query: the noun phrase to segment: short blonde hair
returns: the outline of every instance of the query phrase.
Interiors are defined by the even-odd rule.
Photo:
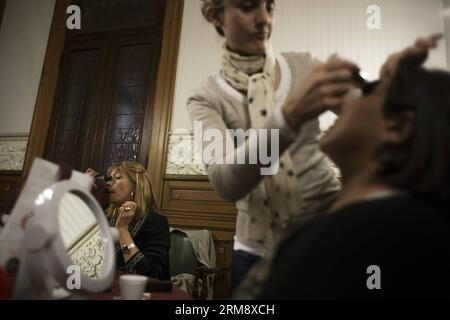
[[[133,224],[145,215],[152,207],[153,203],[153,199],[150,178],[144,167],[140,163],[133,161],[124,161],[108,167],[108,175],[115,171],[117,171],[127,176],[134,185],[135,189],[134,201],[137,205],[136,212],[131,224]],[[106,210],[108,218],[113,218],[116,214],[117,210],[120,206],[111,203]]]
[[[225,0],[202,0],[203,4],[202,5],[202,13],[206,20],[212,23],[213,23],[216,18],[221,14],[224,12],[225,4]],[[215,26],[216,30],[221,36],[225,36],[225,35],[221,27],[217,26]]]

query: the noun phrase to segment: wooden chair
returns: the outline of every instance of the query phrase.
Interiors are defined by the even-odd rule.
[[[171,277],[185,273],[194,275],[193,291],[192,294],[193,299],[206,300],[208,297],[208,276],[212,274],[216,274],[220,272],[226,272],[228,268],[210,268],[201,264],[198,260],[193,246],[190,239],[181,231],[175,229],[171,231],[171,246],[169,251],[170,271]],[[199,279],[201,279],[201,285],[199,285]]]

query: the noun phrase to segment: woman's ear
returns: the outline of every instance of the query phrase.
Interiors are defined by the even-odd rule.
[[[206,16],[207,20],[213,24],[215,28],[222,28],[223,20],[223,12],[218,11],[217,9],[209,8],[206,12]]]
[[[385,126],[384,131],[381,138],[384,143],[391,144],[402,144],[410,138],[414,125],[415,114],[410,111],[406,111],[400,115],[395,118],[385,120]]]
[[[216,9],[209,7],[211,8],[208,8],[205,14],[206,17],[208,21],[215,24],[216,26],[216,23],[221,23],[221,17],[220,11],[219,13]]]
[[[222,14],[219,14],[214,18],[213,23],[216,30],[220,30],[220,34],[224,35],[223,22],[223,18]]]

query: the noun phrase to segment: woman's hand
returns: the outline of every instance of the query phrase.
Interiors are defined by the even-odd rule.
[[[417,39],[414,45],[406,48],[399,52],[393,54],[389,56],[387,60],[382,67],[380,73],[380,80],[391,80],[396,70],[398,64],[401,59],[407,56],[416,55],[422,58],[422,63],[425,62],[428,55],[429,50],[437,47],[439,41],[444,36],[441,34],[435,34],[425,38],[421,38]]]
[[[335,59],[334,60],[315,66],[309,74],[289,96],[286,103],[283,107],[283,114],[288,124],[292,129],[297,130],[301,124],[319,116],[323,112],[330,109],[339,109],[343,101],[343,97],[353,86],[352,81],[354,73],[358,72],[359,68],[353,63],[345,60]]]
[[[119,207],[118,212],[118,217],[116,223],[116,227],[119,231],[128,231],[130,223],[132,220],[134,216],[136,211],[137,205],[135,202],[131,201],[125,201],[127,202],[123,203],[121,207]]]

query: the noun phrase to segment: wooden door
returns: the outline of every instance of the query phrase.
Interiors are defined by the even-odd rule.
[[[150,126],[158,63],[161,45],[161,34],[146,28],[133,29],[87,34],[75,34],[67,39],[57,92],[56,108],[54,110],[46,146],[45,157],[56,163],[69,165],[78,170],[84,170],[90,166],[104,173],[110,164],[124,160],[134,160],[146,165],[149,146],[151,128]]]
[[[97,120],[102,99],[102,80],[104,73],[102,66],[106,49],[106,40],[72,41],[66,44],[58,86],[56,104],[52,117],[51,125],[47,141],[45,157],[56,163],[70,165],[75,169],[80,170],[92,163],[91,148],[93,144],[92,136],[96,134],[96,129],[93,125]]]
[[[55,101],[46,142],[44,156],[51,161],[72,166],[74,169],[81,170],[91,167],[103,173],[111,163],[127,160],[136,160],[146,165],[151,133],[151,119],[159,58],[161,49],[162,27],[166,1],[162,0],[104,0],[100,1],[82,0],[73,0],[81,9],[81,29],[67,32]]]
[[[100,134],[97,140],[98,149],[93,151],[93,163],[98,164],[98,168],[105,170],[112,164],[124,160],[132,160],[137,161],[147,166],[151,128],[152,103],[153,105],[160,45],[160,37],[154,33],[144,35],[132,35],[126,36],[118,35],[111,38],[109,63],[107,80],[101,113],[98,120]]]

